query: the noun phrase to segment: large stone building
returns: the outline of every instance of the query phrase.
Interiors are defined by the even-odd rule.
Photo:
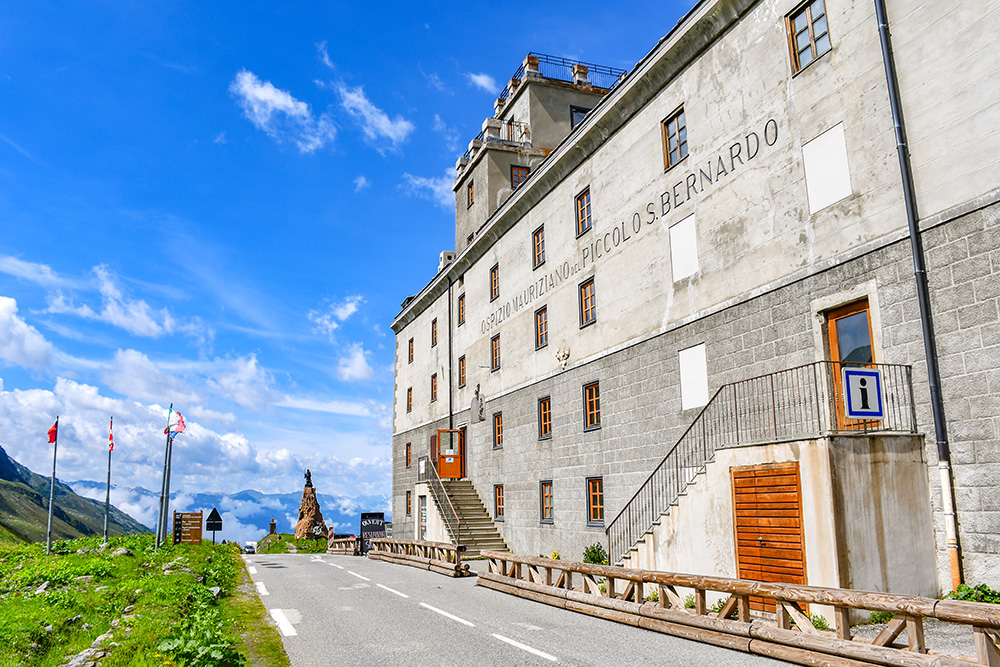
[[[881,38],[875,3],[846,0],[702,0],[629,72],[529,54],[456,168],[456,251],[442,253],[437,274],[404,305],[396,320],[393,513],[397,536],[454,539],[453,499],[436,477],[467,479],[505,542],[514,552],[580,559],[585,546],[601,541],[618,563],[703,573],[930,594],[952,587],[954,553],[967,581],[1000,584],[1000,86],[1000,62],[991,49],[1000,28],[1000,1],[944,3],[886,0],[891,41]],[[941,475],[934,419],[908,212],[921,230],[949,440],[939,448],[952,467]],[[882,420],[852,417],[844,397],[862,390],[843,371],[875,367],[879,388],[864,396],[887,410]],[[914,194],[909,209],[895,126],[904,121]],[[888,85],[882,42],[894,55],[896,87]],[[947,544],[952,515],[957,517],[957,543]]]

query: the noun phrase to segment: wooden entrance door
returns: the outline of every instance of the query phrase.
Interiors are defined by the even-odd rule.
[[[832,377],[837,427],[841,430],[851,430],[863,428],[867,422],[846,418],[843,402],[842,367],[855,368],[873,367],[875,361],[872,340],[871,322],[868,301],[865,299],[827,312],[827,329],[831,358],[833,362]]]
[[[738,578],[769,582],[806,584],[805,556],[801,504],[801,491],[798,462],[732,468],[731,473],[735,515],[735,535]],[[775,612],[773,601],[751,596],[750,605],[752,610]]]
[[[463,477],[464,467],[464,438],[461,430],[438,429],[437,434],[438,462],[438,476],[443,479],[459,479]]]

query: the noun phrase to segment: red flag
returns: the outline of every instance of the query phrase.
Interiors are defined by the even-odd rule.
[[[48,429],[47,433],[49,437],[49,444],[55,443],[57,435],[58,419],[57,419],[53,426]]]
[[[109,430],[109,451],[114,451],[113,426],[113,416],[110,421]]]

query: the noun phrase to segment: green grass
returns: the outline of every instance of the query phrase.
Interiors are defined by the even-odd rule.
[[[103,645],[110,650],[101,667],[188,665],[248,665],[249,646],[277,644],[252,664],[287,666],[276,631],[266,621],[266,615],[256,595],[238,590],[245,584],[245,568],[234,545],[167,546],[154,553],[152,535],[112,537],[107,551],[97,551],[102,538],[90,537],[53,543],[53,555],[45,556],[43,545],[0,542],[0,667],[30,664],[42,667],[61,665],[110,629],[113,621],[121,619],[113,637]],[[134,556],[112,556],[117,547],[128,548]],[[175,563],[171,574],[164,574],[163,565]],[[215,585],[222,590],[217,600],[210,590]],[[46,591],[36,594],[37,588],[49,581]]]
[[[277,533],[279,534],[269,534],[257,542],[256,553],[261,554],[281,554],[293,552],[302,553],[326,553],[328,544],[326,539],[315,540],[311,539],[305,539],[297,540],[293,534]]]

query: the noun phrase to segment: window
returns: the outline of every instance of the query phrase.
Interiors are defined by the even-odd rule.
[[[814,0],[805,4],[788,16],[787,25],[793,71],[797,73],[820,56],[831,50],[824,0]]]
[[[474,234],[470,234],[467,238],[467,246],[472,244],[472,243],[474,239]]]
[[[603,525],[604,521],[604,502],[603,481],[602,477],[587,478],[588,508],[588,525]]]
[[[414,339],[410,338],[408,341],[408,363],[412,363],[414,359]]]
[[[576,197],[576,229],[578,237],[591,229],[592,224],[591,215],[591,203],[590,190],[589,187]]]
[[[405,466],[409,469],[411,466],[411,454],[412,450],[411,443],[407,442],[405,446]]]
[[[494,516],[495,520],[502,521],[504,517],[504,490],[503,485],[494,485]]]
[[[437,343],[437,320],[436,318],[431,321],[431,347],[435,347]]]
[[[435,402],[437,399],[437,373],[431,375],[431,402]]]
[[[545,261],[544,225],[542,225],[532,234],[532,246],[533,268],[537,268],[542,265]]]
[[[410,516],[412,512],[412,491],[408,490],[406,491],[405,506],[405,512],[407,516]]]
[[[466,386],[466,358],[463,354],[458,360],[458,385],[460,388]]]
[[[600,428],[600,403],[599,382],[594,382],[584,386],[584,402],[585,430],[592,430]]]
[[[670,169],[684,159],[688,153],[688,145],[687,141],[685,115],[682,107],[662,123],[662,131],[664,150],[665,168]]]
[[[500,335],[498,334],[491,338],[491,371],[495,371],[500,369]]]
[[[511,187],[515,189],[528,178],[529,167],[512,165],[511,168]]]
[[[493,445],[494,449],[501,448],[503,443],[503,421],[501,411],[493,414],[493,422],[494,426],[493,433]]]
[[[499,268],[497,264],[490,269],[490,300],[493,301],[499,297],[499,276],[498,278]]]
[[[678,351],[678,363],[680,375],[681,409],[685,410],[705,406],[709,401],[706,347],[703,343]]]
[[[472,206],[474,202],[474,181],[469,181],[467,188],[467,208]]]
[[[547,305],[535,311],[535,350],[539,349],[547,345]]]
[[[551,414],[551,398],[547,396],[538,400],[538,426],[539,440],[544,439],[551,438],[552,433]]]
[[[458,296],[457,307],[458,312],[457,314],[458,326],[462,326],[465,322],[465,306],[466,302],[464,293]]]
[[[412,387],[407,389],[406,410],[408,413],[412,411]]]
[[[571,129],[576,127],[583,120],[590,109],[573,106],[571,106],[570,111]]]
[[[540,521],[543,523],[553,523],[553,504],[552,481],[548,480],[540,482]]]
[[[594,282],[594,278],[590,278],[581,284],[579,288],[580,308],[580,328],[589,325],[596,321],[596,299]]]

